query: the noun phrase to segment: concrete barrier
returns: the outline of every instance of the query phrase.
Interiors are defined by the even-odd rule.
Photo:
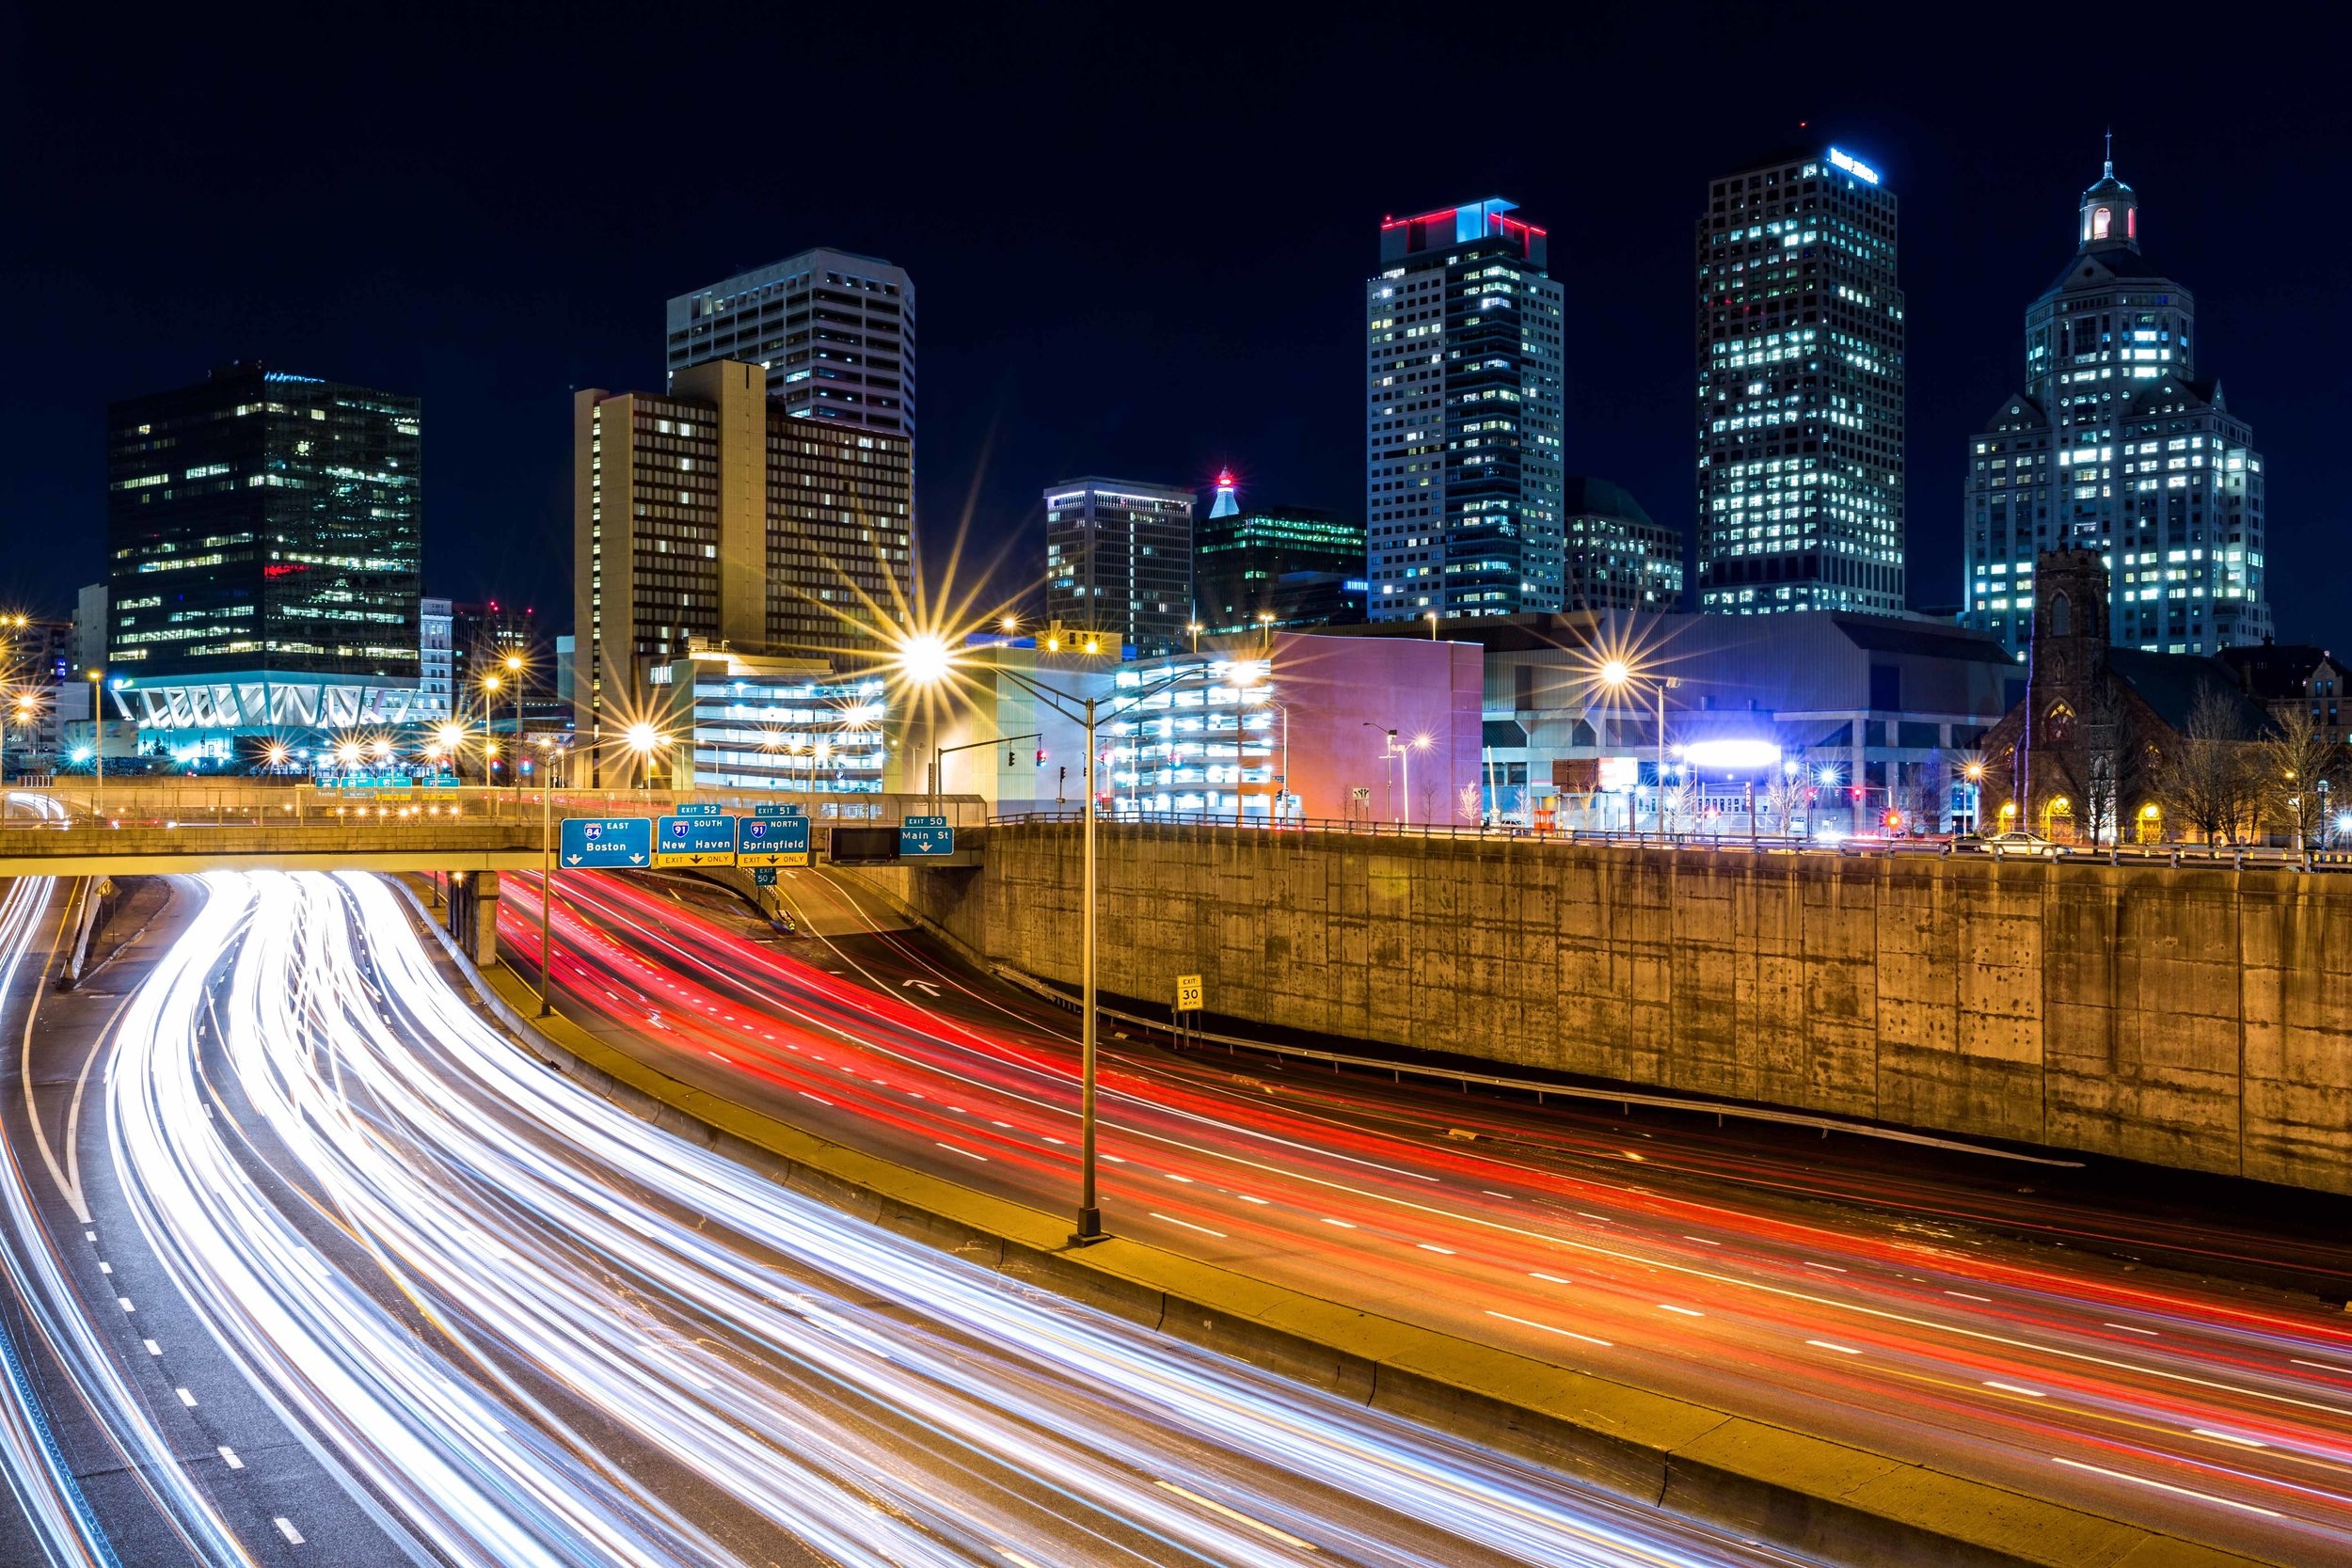
[[[477,970],[417,902],[417,913],[472,984],[486,1008],[529,1052],[628,1113],[861,1219],[1216,1353],[1548,1465],[1626,1497],[1854,1565],[1934,1563],[1961,1568],[2251,1568],[2263,1560],[2224,1552],[2149,1528],[1367,1312],[1121,1238],[1073,1250],[1067,1221],[847,1148],[683,1083],[604,1044],[562,1017],[529,1019],[538,994],[512,969]]]

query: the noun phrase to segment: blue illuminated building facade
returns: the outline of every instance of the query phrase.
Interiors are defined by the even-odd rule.
[[[2026,309],[2024,385],[1971,440],[1963,496],[1964,622],[2022,653],[2030,639],[2036,561],[2043,551],[2075,547],[2099,551],[2108,570],[2112,641],[2149,651],[2203,655],[2265,641],[2272,629],[2265,592],[2265,466],[2247,424],[2230,411],[2218,381],[2195,379],[2195,298],[2142,255],[2137,193],[2114,176],[2112,161],[2078,201],[2077,249],[2058,279]]]
[[[1547,231],[1509,216],[1515,204],[1495,198],[1383,223],[1380,239],[1382,270],[1366,284],[1367,404],[1366,572],[1372,620],[1497,616],[1559,610],[1563,592],[1563,293],[1548,275]]]
[[[1873,166],[1841,149],[1818,148],[1787,151],[1712,182],[1696,235],[1698,608],[1707,613],[1751,614],[1813,610],[1901,612],[1904,608],[1904,299],[1897,284],[1897,201]]]

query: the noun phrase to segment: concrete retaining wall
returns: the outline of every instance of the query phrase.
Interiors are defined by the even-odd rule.
[[[1511,840],[1380,838],[1188,827],[1104,828],[1101,982],[1107,993],[1168,998],[1178,973],[1203,974],[1211,1010],[1232,1018],[1616,1080],[2031,1143],[2338,1192],[2352,1192],[2352,878],[2278,871],[1654,849]],[[1072,825],[992,827],[979,870],[903,872],[910,907],[969,952],[1068,984],[1077,982],[1079,841]]]

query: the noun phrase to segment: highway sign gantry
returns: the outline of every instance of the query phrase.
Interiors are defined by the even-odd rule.
[[[652,863],[652,823],[645,817],[598,818],[566,817],[560,824],[559,860],[565,868],[590,869],[644,868]]]
[[[809,821],[804,816],[739,819],[736,864],[759,867],[803,866],[810,863]]]
[[[943,856],[954,853],[954,830],[948,826],[945,816],[910,816],[902,819],[899,831],[899,852],[901,856]]]
[[[686,866],[700,867],[731,866],[737,863],[737,818],[722,816],[665,816],[658,819],[652,863],[657,866]]]

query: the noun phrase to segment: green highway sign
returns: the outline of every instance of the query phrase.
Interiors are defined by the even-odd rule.
[[[722,806],[716,803],[691,802],[675,804],[673,808],[674,815],[681,816],[719,816],[723,815]]]
[[[777,865],[809,865],[809,820],[804,816],[739,819],[737,864],[771,867]]]
[[[605,818],[568,817],[560,823],[559,860],[565,868],[595,869],[645,867],[651,861],[652,824],[644,817]]]
[[[775,867],[763,865],[755,868],[753,874],[755,886],[774,886],[777,880],[777,873]]]
[[[758,803],[754,806],[754,816],[758,817],[801,816],[805,815],[803,806],[794,803]]]
[[[954,850],[954,830],[948,826],[945,816],[910,816],[902,819],[899,831],[899,852],[901,856],[933,856],[953,854]]]
[[[736,863],[736,818],[721,816],[662,816],[656,824],[653,863],[657,866],[730,866]]]

